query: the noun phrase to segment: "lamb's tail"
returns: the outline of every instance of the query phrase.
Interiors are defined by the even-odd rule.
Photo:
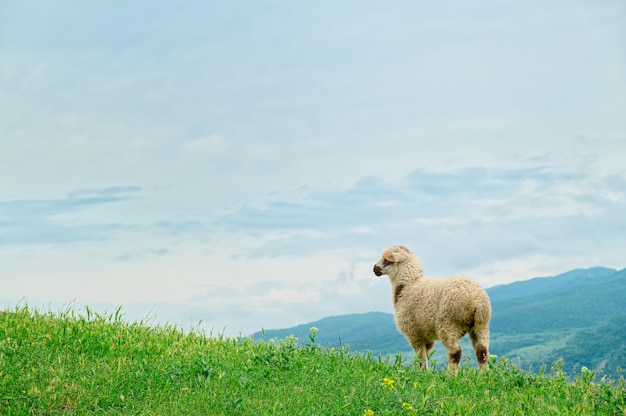
[[[474,322],[475,326],[483,327],[483,326],[488,328],[489,323],[491,318],[491,308],[490,301],[486,295],[485,298],[478,302],[476,302],[474,313]]]

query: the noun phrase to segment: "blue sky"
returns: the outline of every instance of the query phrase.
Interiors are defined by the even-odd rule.
[[[375,310],[392,311],[387,280],[374,277],[370,269],[387,245],[403,244],[418,254],[428,275],[469,274],[486,287],[590,266],[626,268],[626,6],[622,1],[476,2],[374,1],[315,2],[259,1],[122,1],[88,5],[81,1],[48,2],[0,0],[0,300],[4,306],[27,302],[54,309],[70,302],[110,310],[122,304],[130,320],[155,315],[158,322],[198,323],[228,334],[294,325],[330,315]]]

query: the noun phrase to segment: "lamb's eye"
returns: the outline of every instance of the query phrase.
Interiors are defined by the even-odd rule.
[[[387,265],[391,264],[391,262],[385,259],[384,258],[383,265],[385,266],[389,266]]]

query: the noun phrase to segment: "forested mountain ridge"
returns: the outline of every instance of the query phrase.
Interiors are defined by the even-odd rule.
[[[558,291],[571,288],[578,288],[595,285],[607,279],[610,280],[617,270],[603,267],[596,267],[585,269],[575,269],[559,275],[548,277],[538,277],[526,280],[513,282],[508,284],[499,285],[488,288],[487,291],[492,302],[497,302],[511,299],[544,294],[553,291]]]

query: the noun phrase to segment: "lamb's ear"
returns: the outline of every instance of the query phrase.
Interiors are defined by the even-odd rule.
[[[401,261],[406,260],[407,256],[408,255],[412,254],[406,247],[402,246],[395,246],[391,247],[383,253],[383,258],[388,261],[394,263]]]
[[[388,261],[394,263],[396,262],[396,260],[394,256],[394,253],[390,251],[385,251],[383,254],[383,258]]]
[[[395,263],[404,260],[407,256],[401,252],[399,252],[396,250],[388,250],[383,254],[383,258],[392,263]]]

